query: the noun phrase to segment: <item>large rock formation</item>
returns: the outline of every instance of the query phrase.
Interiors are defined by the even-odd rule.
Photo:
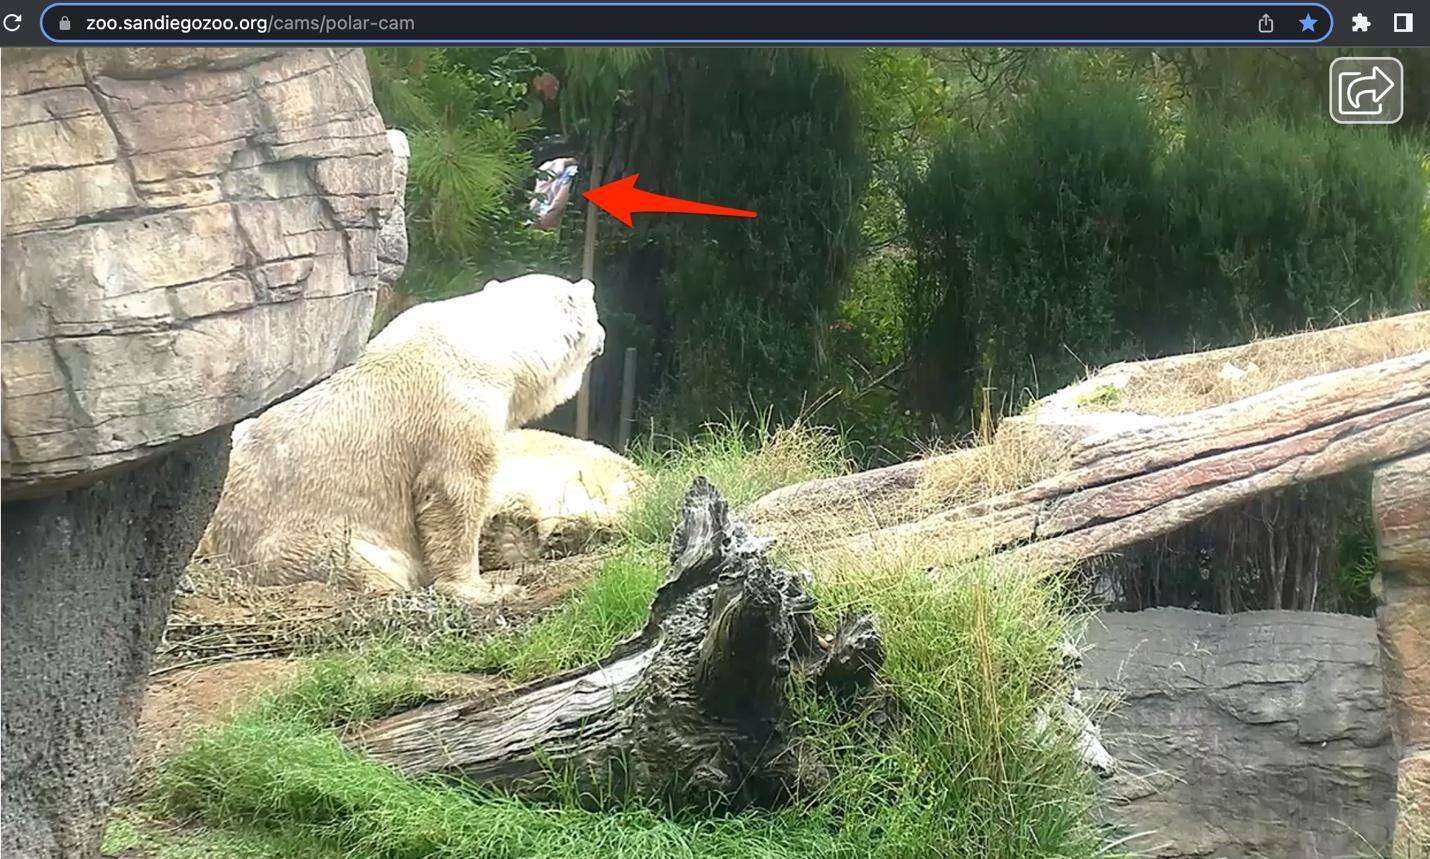
[[[1175,609],[1155,609],[1141,612],[1097,614],[1087,632],[1082,683],[1087,699],[1113,697],[1102,723],[1103,743],[1119,764],[1119,773],[1107,783],[1109,818],[1126,833],[1144,833],[1129,845],[1157,857],[1299,857],[1313,859],[1358,855],[1389,849],[1395,818],[1396,761],[1377,654],[1374,623],[1369,618],[1304,612],[1264,611],[1222,615]]]
[[[394,205],[394,162],[385,129],[374,108],[361,52],[214,49],[14,50],[4,56],[3,229],[4,497],[52,489],[71,476],[83,484],[97,471],[150,456],[170,443],[235,421],[326,376],[358,355],[366,340],[377,288],[379,228]]]
[[[399,167],[374,104],[360,51],[210,48],[6,50],[3,57],[3,491],[3,851],[23,857],[95,855],[111,789],[126,769],[138,694],[178,576],[213,508],[226,466],[228,425],[324,377],[359,353],[368,333],[379,276],[378,231],[399,210]],[[402,245],[389,242],[382,274],[394,278]]]

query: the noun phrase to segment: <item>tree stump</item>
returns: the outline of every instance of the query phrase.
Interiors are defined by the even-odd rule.
[[[685,497],[671,542],[669,574],[655,595],[645,627],[598,663],[527,684],[496,699],[460,700],[425,706],[377,722],[347,739],[351,747],[406,774],[447,774],[529,795],[548,793],[553,772],[596,796],[652,798],[675,807],[775,805],[799,789],[800,769],[789,712],[790,696],[802,690],[843,700],[872,685],[885,652],[871,616],[846,616],[831,635],[816,628],[807,576],[773,567],[764,554],[773,541],[751,534],[743,523],[729,520],[727,503],[704,478],[697,478]]]

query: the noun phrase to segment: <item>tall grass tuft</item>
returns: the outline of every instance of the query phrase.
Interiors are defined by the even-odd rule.
[[[837,475],[849,469],[841,440],[829,430],[800,424],[772,428],[764,419],[752,425],[732,420],[705,426],[695,437],[677,440],[648,437],[634,452],[635,459],[650,473],[650,480],[635,500],[626,517],[624,532],[630,543],[663,545],[668,541],[679,505],[694,476],[706,476],[736,510],[774,489],[809,480]]]

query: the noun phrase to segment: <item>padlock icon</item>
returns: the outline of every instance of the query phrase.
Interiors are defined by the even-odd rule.
[[[59,19],[58,26],[59,31],[69,31],[71,27],[70,19],[66,16],[63,16]]]
[[[1263,14],[1259,20],[1258,25],[1258,31],[1262,34],[1270,34],[1274,32],[1274,19],[1268,14]]]

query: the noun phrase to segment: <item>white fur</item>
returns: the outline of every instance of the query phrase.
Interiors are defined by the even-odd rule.
[[[620,516],[626,509],[643,474],[633,462],[598,444],[539,430],[519,429],[505,434],[498,469],[490,485],[490,515],[483,533],[482,564],[487,567],[513,567],[543,557],[557,557],[587,548],[593,541],[615,530]]]
[[[541,379],[542,384],[513,383],[512,390],[540,392],[533,398],[515,397],[507,422],[508,430],[549,412],[578,393],[587,364],[604,350],[605,332],[597,318],[592,281],[583,280],[573,283],[548,274],[530,274],[504,281],[490,281],[474,296],[465,296],[419,305],[400,314],[368,344],[367,353],[395,348],[429,331],[458,346],[469,360],[487,366],[511,366],[512,370]],[[524,318],[527,324],[511,325],[512,318]],[[523,364],[513,364],[513,356],[522,356]]]
[[[479,577],[478,546],[502,439],[508,429],[542,416],[576,393],[588,362],[603,349],[605,333],[597,318],[592,284],[546,275],[529,275],[504,282],[491,282],[480,292],[412,308],[395,319],[350,367],[234,429],[230,466],[221,500],[200,547],[201,554],[224,558],[266,584],[335,576],[381,590],[434,584],[458,595],[488,598],[493,589]]]

